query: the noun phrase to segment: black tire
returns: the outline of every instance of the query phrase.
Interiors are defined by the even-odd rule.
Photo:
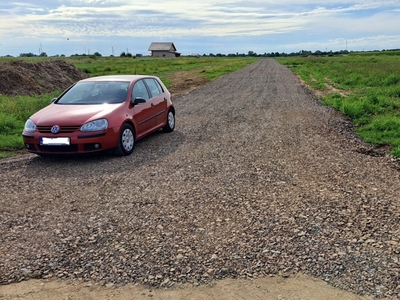
[[[119,156],[122,156],[129,155],[133,152],[135,144],[135,132],[131,125],[129,124],[125,124],[121,127],[120,131],[118,145],[114,153]]]
[[[168,111],[166,124],[163,128],[163,131],[166,132],[172,132],[174,130],[175,126],[175,115],[173,111],[173,110],[169,109],[171,110]]]

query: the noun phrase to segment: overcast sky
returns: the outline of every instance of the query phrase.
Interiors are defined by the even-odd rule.
[[[0,3],[0,56],[9,55],[17,56],[22,53],[45,53],[50,56],[54,55],[91,54],[98,52],[104,56],[114,55],[118,56],[123,52],[146,55],[150,54],[148,48],[151,42],[173,42],[179,52],[185,55],[196,53],[201,54],[212,54],[246,53],[252,51],[260,54],[274,52],[297,52],[301,50],[320,51],[330,51],[347,50],[352,51],[394,49],[400,48],[400,0],[381,1],[377,0],[356,1],[346,0],[328,1],[306,0],[255,0],[251,1],[223,0],[64,0],[19,0],[14,2],[3,0]]]

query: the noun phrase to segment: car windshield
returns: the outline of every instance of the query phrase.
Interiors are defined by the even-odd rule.
[[[58,99],[57,104],[69,104],[73,105],[76,104],[80,105],[91,104],[103,104],[122,103],[126,99],[129,82],[119,81],[94,81],[92,82],[89,81],[85,82],[79,82],[66,92],[62,97]]]

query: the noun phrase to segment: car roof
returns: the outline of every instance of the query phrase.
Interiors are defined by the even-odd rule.
[[[97,76],[88,78],[81,80],[80,81],[80,82],[95,81],[131,81],[129,82],[135,81],[139,79],[146,78],[157,78],[158,80],[158,77],[150,75],[106,75],[102,76]]]

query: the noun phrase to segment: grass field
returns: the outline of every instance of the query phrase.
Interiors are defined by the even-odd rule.
[[[67,61],[75,65],[76,67],[92,76],[115,74],[150,74],[158,76],[165,83],[168,89],[171,83],[172,74],[179,71],[186,71],[202,73],[205,78],[211,81],[218,77],[239,69],[257,60],[259,58],[227,58],[205,57],[194,58],[192,57],[183,57],[176,59],[154,58],[147,58],[125,59],[117,57],[97,58],[94,59],[82,57],[68,59]]]
[[[302,57],[280,58],[276,59],[281,63],[288,66],[293,72],[297,74],[312,88],[320,91],[322,95],[322,102],[327,105],[331,105],[344,114],[351,117],[356,127],[356,133],[368,142],[377,145],[388,145],[393,155],[400,157],[400,52],[388,51],[389,52],[353,53],[345,56],[329,57]]]
[[[115,74],[147,74],[159,76],[168,88],[173,84],[177,73],[191,74],[197,77],[201,77],[206,81],[211,81],[223,75],[247,66],[260,58],[246,58],[184,57],[175,59],[155,58],[132,58],[110,57],[85,57],[62,58],[92,76]],[[20,150],[24,148],[21,134],[26,120],[36,111],[49,104],[49,100],[59,95],[63,91],[59,90],[52,93],[35,96],[4,96],[0,95],[0,157],[14,155],[16,150]],[[25,61],[32,62],[39,62],[56,58],[24,58]],[[17,58],[0,58],[0,63],[8,62]]]

